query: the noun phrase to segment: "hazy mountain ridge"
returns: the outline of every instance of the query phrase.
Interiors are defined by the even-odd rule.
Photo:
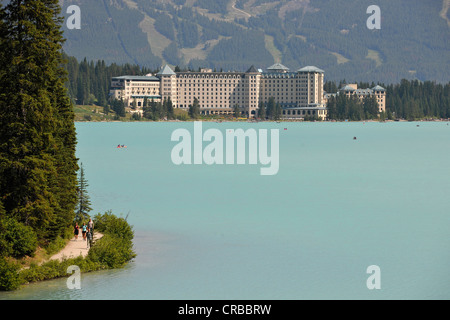
[[[65,51],[79,59],[103,60],[107,63],[135,63],[152,68],[157,68],[166,63],[194,68],[205,67],[228,70],[245,70],[253,63],[257,68],[265,68],[276,62],[281,62],[293,70],[306,65],[316,65],[326,71],[326,78],[332,80],[396,82],[403,78],[446,82],[450,81],[450,45],[449,0],[440,1],[406,0],[397,1],[379,0],[377,4],[381,10],[381,30],[370,30],[365,26],[370,14],[366,13],[367,7],[373,3],[367,0],[350,1],[346,0],[299,0],[293,1],[244,0],[63,0],[63,14],[71,3],[81,7],[82,30],[65,30],[66,42]]]

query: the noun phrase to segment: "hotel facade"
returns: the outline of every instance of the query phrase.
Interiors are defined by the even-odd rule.
[[[141,109],[145,99],[157,101],[162,101],[170,98],[175,108],[179,108],[187,111],[197,97],[201,113],[207,115],[225,115],[234,113],[234,106],[238,106],[243,116],[250,118],[258,117],[259,102],[267,103],[272,96],[282,107],[282,118],[289,119],[299,119],[307,117],[314,117],[325,119],[327,114],[326,103],[326,96],[323,90],[324,80],[324,71],[314,66],[308,66],[293,72],[281,64],[277,63],[263,71],[252,66],[245,72],[214,72],[210,69],[202,69],[197,72],[175,72],[167,65],[155,75],[139,76],[124,76],[112,78],[110,98],[122,100],[131,107],[135,101],[137,109]]]

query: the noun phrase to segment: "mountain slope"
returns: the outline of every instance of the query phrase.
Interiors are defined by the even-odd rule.
[[[205,67],[228,70],[245,70],[252,64],[259,68],[265,68],[277,61],[293,70],[306,65],[316,65],[325,70],[328,80],[398,82],[401,78],[450,82],[450,37],[449,0],[438,1],[412,0],[378,0],[377,4],[381,10],[381,30],[369,30],[365,24],[370,15],[365,12],[373,2],[369,0],[147,0],[63,0],[63,14],[69,5],[76,3],[82,10],[82,30],[65,30],[66,41],[65,48],[67,53],[81,59],[95,60],[101,59],[108,63],[135,63],[152,68],[157,68],[166,63],[194,68]]]

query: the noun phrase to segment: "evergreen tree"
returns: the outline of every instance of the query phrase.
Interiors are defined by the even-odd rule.
[[[337,111],[336,98],[335,96],[331,96],[328,100],[327,107],[327,118],[330,119],[337,119]]]
[[[6,232],[5,220],[6,212],[0,199],[0,258],[7,253],[8,244],[4,238],[4,236]],[[1,3],[0,5],[0,11],[1,9]]]
[[[259,105],[258,116],[262,119],[264,120],[266,117],[265,103],[261,101],[260,100]]]
[[[234,117],[237,118],[238,118],[241,112],[239,107],[238,104],[235,104],[233,108]]]
[[[158,106],[157,102],[152,99],[152,101],[150,103],[150,109],[153,120],[158,120],[159,118],[159,113]]]
[[[273,118],[275,120],[279,120],[281,117],[282,112],[282,108],[280,104],[281,103],[277,103],[276,102],[275,107]]]
[[[103,111],[105,115],[108,115],[110,112],[110,106],[107,102],[103,107]]]
[[[174,119],[174,111],[173,104],[170,98],[170,96],[166,102],[165,100],[166,106],[167,118],[170,119]]]
[[[144,118],[151,119],[153,119],[152,105],[154,102],[153,97],[150,103],[148,103],[148,99],[146,98],[145,97],[143,109],[143,114]]]
[[[60,8],[57,0],[13,0],[0,11],[0,50],[1,54],[0,65],[0,149],[0,193],[6,214],[27,226],[32,227],[41,238],[50,240],[63,233],[72,221],[76,197],[76,173],[77,167],[75,155],[76,140],[73,109],[65,87],[67,76],[63,68],[62,49],[63,40],[61,26]]]
[[[379,109],[377,100],[375,96],[366,96],[363,100],[364,115],[366,119],[374,119],[378,117],[379,113]]]
[[[126,114],[125,109],[125,104],[123,100],[121,100],[115,99],[112,103],[112,107],[117,116],[121,117],[125,117]]]
[[[273,97],[269,97],[269,99],[267,103],[267,108],[266,113],[268,118],[273,120],[275,112],[275,98]]]
[[[190,117],[194,119],[197,119],[200,114],[200,111],[199,102],[197,98],[194,98],[194,100],[193,104],[189,106],[189,112],[188,112]]]
[[[166,101],[162,102],[157,102],[159,114],[158,117],[160,119],[165,119],[167,116],[167,105]]]
[[[90,197],[88,194],[87,187],[89,186],[88,182],[85,177],[83,165],[81,162],[78,181],[77,204],[75,212],[75,220],[80,222],[89,218],[89,213],[92,209],[91,206]]]

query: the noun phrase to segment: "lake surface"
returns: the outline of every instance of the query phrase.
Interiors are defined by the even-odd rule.
[[[94,213],[111,210],[116,214],[126,216],[134,228],[137,258],[123,269],[82,274],[80,290],[68,290],[65,279],[32,284],[19,291],[0,294],[1,299],[288,299],[450,299],[450,127],[446,122],[424,123],[203,123],[203,129],[216,128],[225,133],[227,129],[279,129],[279,173],[271,176],[260,176],[260,165],[174,165],[171,160],[171,149],[178,143],[170,141],[174,129],[185,128],[193,133],[193,123],[144,123],[77,123],[78,143],[77,155],[84,166]],[[381,289],[368,290],[366,282],[370,275],[366,271],[370,265],[378,265],[381,271]],[[125,144],[127,148],[117,149],[117,144]]]

